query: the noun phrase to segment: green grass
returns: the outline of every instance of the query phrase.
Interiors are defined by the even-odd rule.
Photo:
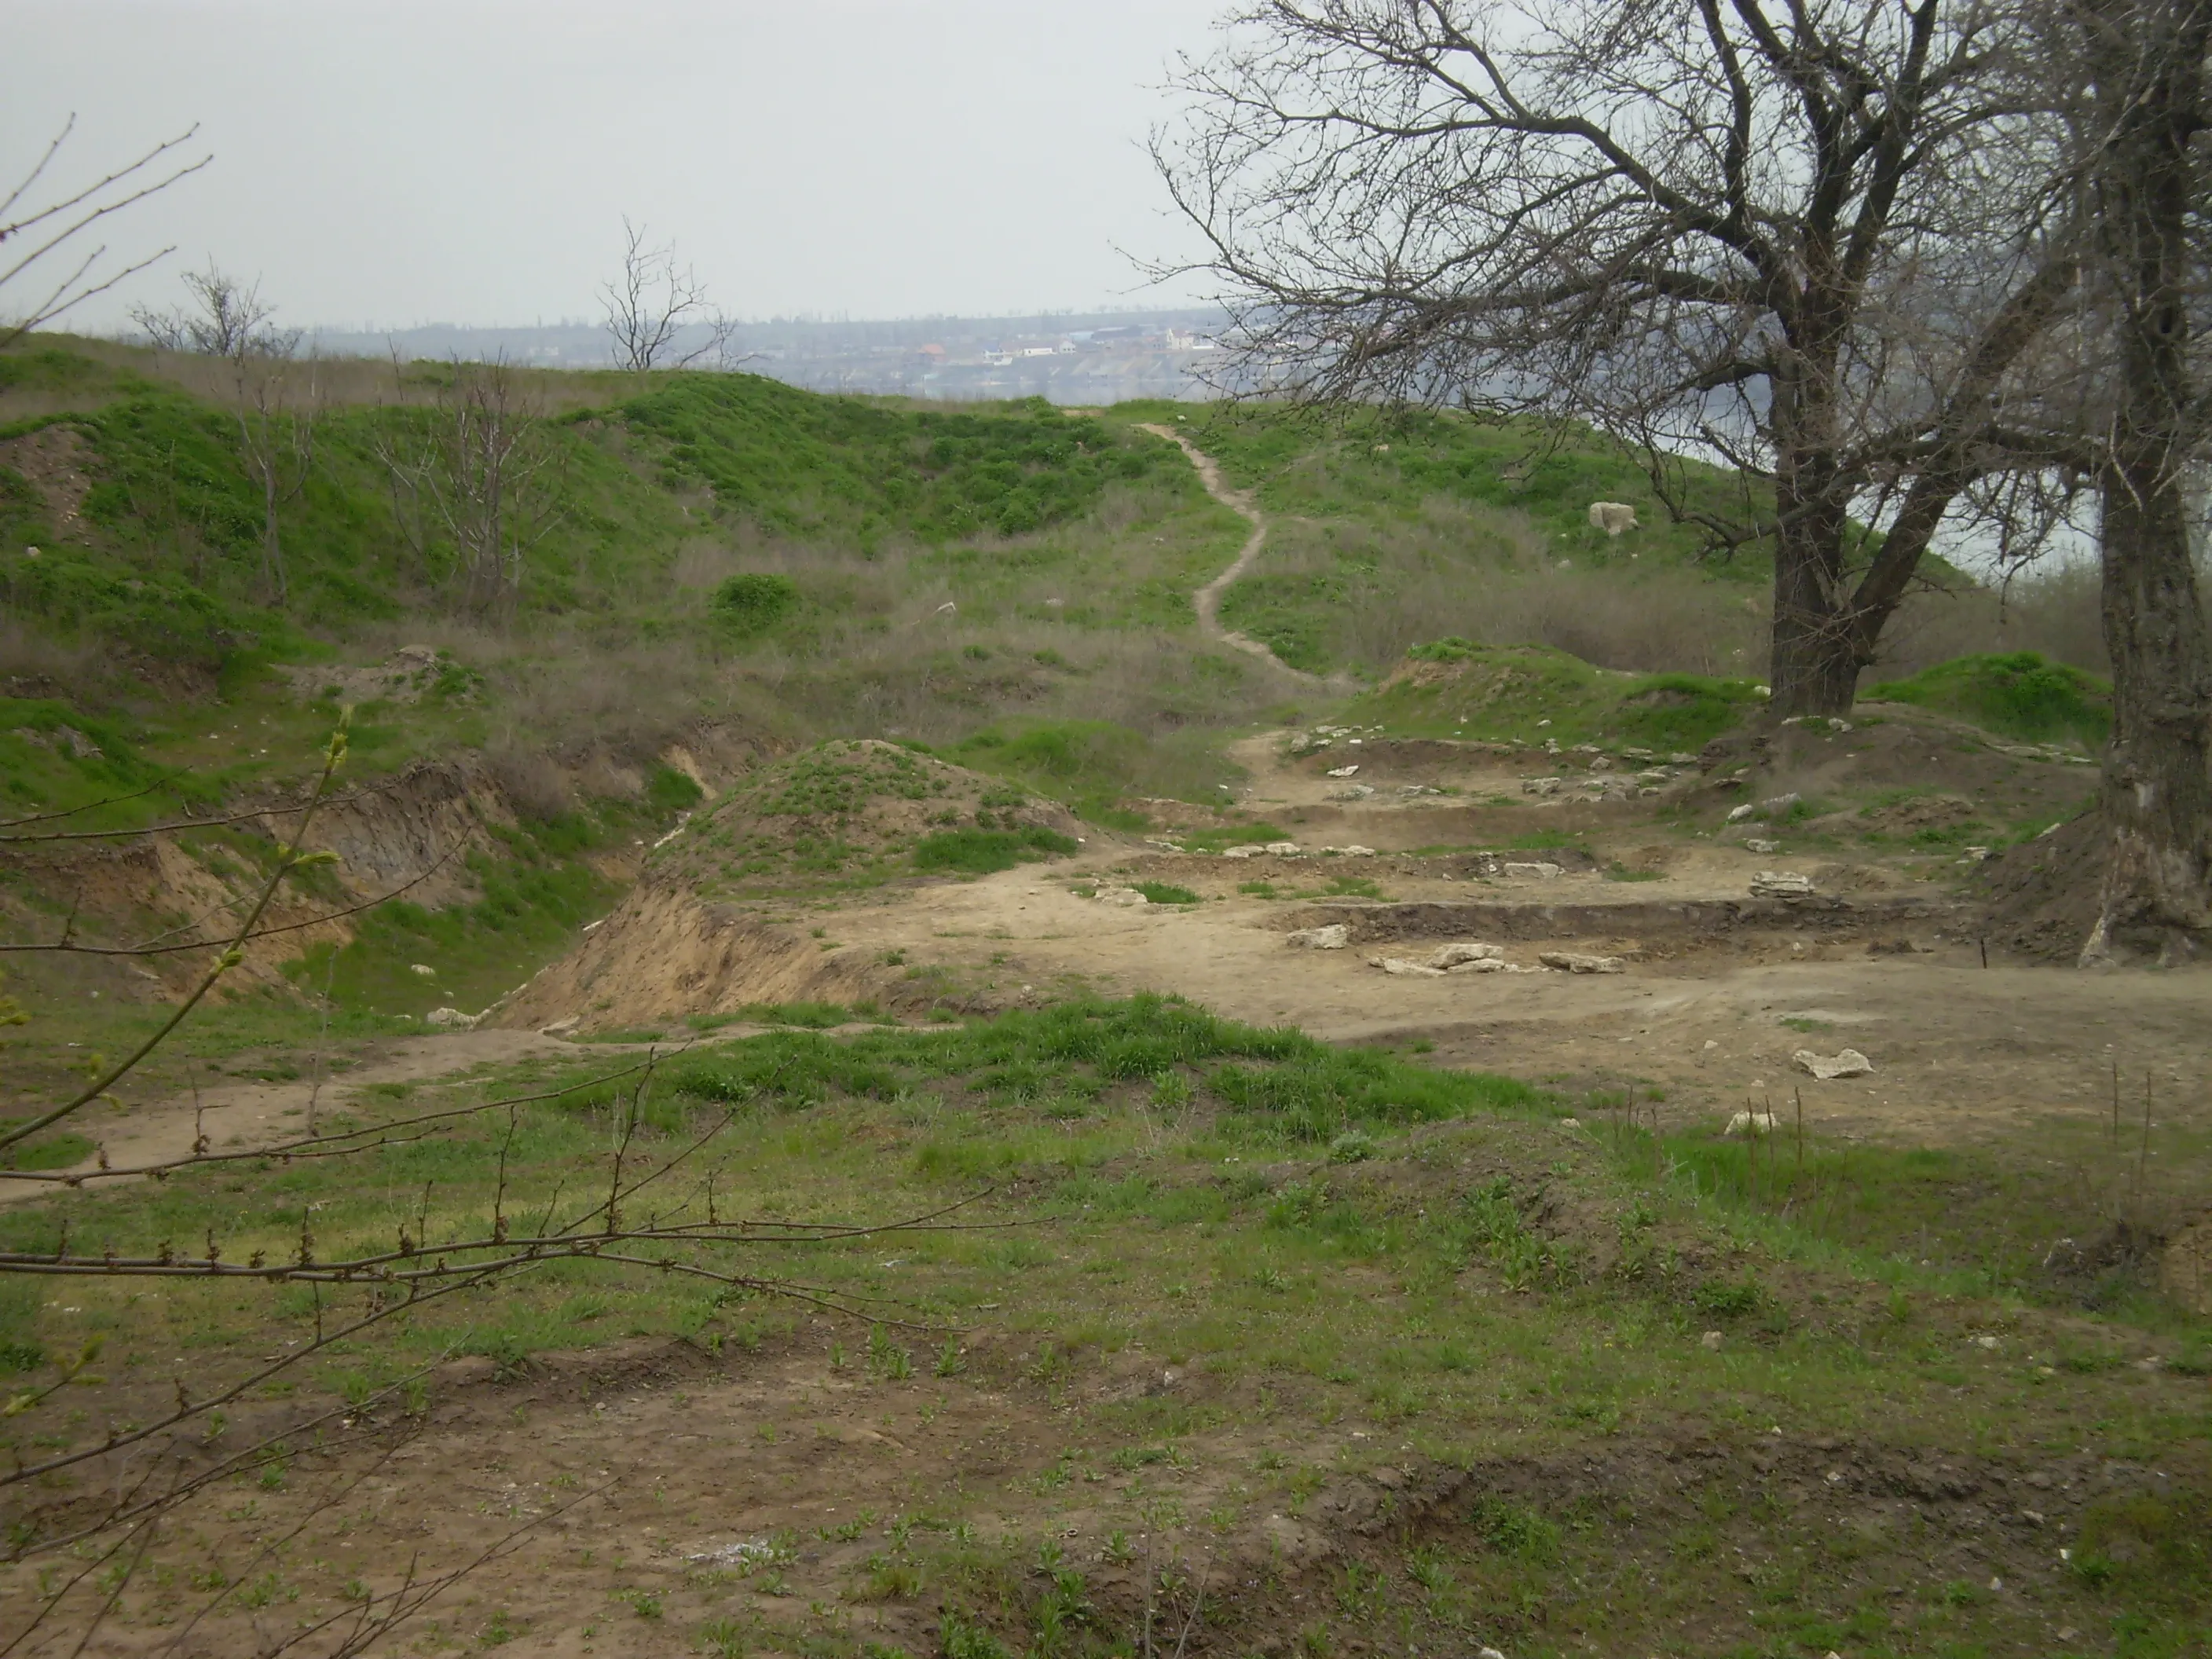
[[[1951,714],[1998,733],[2033,741],[2067,740],[2094,750],[2106,741],[2111,725],[2110,685],[2080,670],[2045,660],[2034,651],[1960,658],[1924,671],[1909,679],[1887,682],[1869,687],[1863,695],[1866,700],[1904,702]]]
[[[2212,1438],[2192,1382],[2126,1364],[2138,1352],[2211,1352],[2212,1331],[2157,1305],[2139,1268],[2087,1287],[2044,1273],[2039,1242],[2110,1212],[2055,1142],[1924,1152],[1813,1140],[1806,1151],[1628,1126],[1613,1105],[1224,1021],[1170,999],[1021,1011],[940,1034],[781,1032],[668,1059],[645,1106],[641,1158],[702,1138],[727,1213],[890,1218],[969,1197],[958,1229],[780,1253],[774,1264],[835,1295],[887,1297],[951,1341],[858,1325],[825,1337],[808,1316],[593,1262],[555,1264],[465,1304],[437,1304],[328,1360],[301,1391],[362,1389],[459,1351],[513,1364],[536,1350],[682,1340],[696,1352],[760,1346],[806,1371],[789,1401],[749,1382],[748,1431],[812,1437],[825,1364],[854,1412],[910,1446],[948,1402],[1006,1425],[1005,1468],[940,1480],[918,1463],[898,1512],[829,1516],[818,1568],[794,1550],[745,1619],[754,1648],[800,1652],[808,1604],[839,1587],[920,1605],[936,1635],[1022,1652],[1091,1607],[1102,1640],[1133,1628],[1140,1608],[1064,1540],[1075,1503],[1112,1563],[1191,1561],[1221,1536],[1279,1516],[1331,1529],[1342,1547],[1323,1568],[1209,1591],[1216,1609],[1268,1616],[1291,1602],[1315,1653],[1507,1644],[1510,1651],[2039,1652],[2053,1626],[2126,1631],[2122,1652],[2189,1655],[2212,1589],[2203,1545]],[[430,1237],[481,1223],[493,1190],[532,1206],[603,1170],[617,1092],[574,1054],[511,1068],[505,1084],[573,1094],[348,1166],[253,1166],[0,1213],[0,1245],[51,1249],[59,1213],[118,1249],[218,1234],[227,1252],[289,1249],[310,1203],[319,1250],[389,1243],[394,1194],[431,1191]],[[173,1280],[154,1298],[94,1277],[72,1283],[66,1312],[38,1288],[0,1285],[0,1367],[33,1379],[100,1335],[103,1368],[246,1365],[310,1328],[315,1299]],[[2154,1468],[2095,1491],[2067,1529],[1966,1528],[1954,1506],[1922,1506],[1889,1524],[1887,1470],[1942,1462],[1976,1469]],[[1482,1477],[1407,1533],[1338,1528],[1340,1494],[1407,1491],[1398,1470],[1480,1466]],[[730,1587],[668,1575],[650,1590],[670,1629],[703,1629]],[[105,1395],[77,1388],[84,1421],[37,1420],[64,1440],[103,1432]],[[1767,1430],[1787,1421],[1778,1453],[1804,1491],[1778,1502]],[[2207,1149],[2176,1137],[2157,1148],[2185,1178]],[[403,1110],[479,1093],[478,1081],[411,1097]],[[286,1570],[320,1594],[319,1543]],[[1124,1385],[1166,1367],[1188,1381],[1146,1394]],[[1869,1472],[1832,1494],[1817,1479],[1828,1467]],[[674,1212],[696,1182],[678,1177],[654,1202]],[[565,1408],[532,1397],[529,1431]]]
[[[937,832],[921,838],[915,845],[912,860],[917,872],[977,876],[995,872],[1051,856],[1072,854],[1079,849],[1074,838],[1051,830],[1035,826],[1010,830],[969,828]]]
[[[1695,751],[1764,706],[1753,682],[1680,674],[1630,675],[1605,672],[1562,651],[1532,646],[1494,647],[1447,638],[1413,648],[1393,680],[1352,704],[1347,718],[1384,724],[1397,735],[1452,735],[1535,744],[1548,737],[1565,745],[1591,741],[1615,749],[1639,746],[1659,755]]]
[[[963,766],[1012,781],[1066,805],[1092,823],[1133,832],[1147,826],[1145,816],[1127,805],[1128,798],[1149,796],[1219,805],[1228,798],[1222,786],[1242,779],[1244,773],[1218,752],[1217,734],[1201,730],[1157,738],[1112,721],[1073,719],[1051,720],[1024,720],[994,723],[933,751]]]
[[[1361,410],[1322,415],[1265,403],[1189,408],[1158,405],[1164,416],[1193,416],[1184,428],[1199,447],[1218,459],[1229,483],[1258,489],[1262,505],[1279,512],[1321,518],[1404,515],[1436,495],[1522,516],[1540,528],[1551,551],[1626,562],[1629,551],[1680,562],[1697,558],[1700,546],[1694,530],[1674,525],[1652,495],[1648,477],[1635,456],[1585,430],[1543,431],[1524,423],[1495,423],[1445,414]],[[1587,507],[1598,499],[1636,505],[1642,529],[1616,541],[1589,524]],[[1692,492],[1709,491],[1717,503],[1730,484],[1717,469],[1690,468],[1686,479]],[[1735,560],[1733,574],[1762,579],[1770,567],[1756,547]]]
[[[712,484],[720,500],[778,529],[803,533],[849,532],[862,543],[897,533],[941,542],[988,532],[1012,537],[1066,520],[1092,503],[1109,482],[1140,480],[1172,463],[1154,443],[1137,441],[1099,420],[1065,416],[1040,399],[957,412],[902,407],[888,400],[823,397],[753,375],[687,375],[623,406],[629,427],[664,441],[667,473]]]
[[[220,787],[207,778],[149,762],[140,751],[126,720],[83,712],[60,700],[0,698],[0,818],[69,812],[69,822],[24,827],[22,833],[37,833],[40,828],[75,830],[128,828],[204,813],[221,798]]]
[[[1158,904],[1187,905],[1200,902],[1201,896],[1188,889],[1176,884],[1156,881],[1141,881],[1133,884],[1135,890],[1145,896],[1149,902]]]

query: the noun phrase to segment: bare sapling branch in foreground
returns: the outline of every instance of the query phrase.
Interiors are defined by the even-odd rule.
[[[93,240],[104,220],[164,191],[210,164],[211,155],[191,158],[198,128],[154,145],[119,167],[85,182],[73,183],[50,177],[76,131],[74,114],[34,161],[20,163],[0,199],[0,349],[166,258],[167,247],[116,266],[105,243]]]
[[[1978,477],[2018,461],[2007,424],[2026,353],[2064,306],[2076,277],[2073,227],[2015,211],[2050,174],[2051,133],[2020,69],[2017,21],[1980,0],[1849,0],[1814,7],[1723,1],[1478,4],[1470,0],[1278,0],[1239,12],[1212,59],[1184,64],[1185,120],[1154,139],[1157,166],[1207,251],[1188,268],[1218,278],[1238,318],[1238,369],[1248,388],[1320,402],[1382,401],[1588,423],[1642,458],[1660,501],[1722,556],[1758,544],[1775,559],[1771,682],[1778,713],[1841,713],[1935,533]],[[1736,469],[1733,482],[1685,464],[1693,457]]]
[[[311,1321],[283,1347],[242,1364],[205,1357],[164,1378],[169,1394],[90,1431],[60,1431],[86,1389],[103,1385],[98,1335],[0,1399],[13,1455],[0,1474],[7,1524],[4,1559],[65,1562],[3,1652],[37,1635],[88,1642],[118,1607],[123,1587],[170,1528],[198,1525],[196,1501],[258,1471],[309,1455],[322,1483],[278,1534],[256,1536],[264,1555],[282,1548],[386,1462],[421,1417],[423,1370],[226,1448],[211,1457],[230,1414],[289,1390],[302,1366],[352,1351],[389,1323],[495,1290],[558,1262],[581,1262],[708,1285],[715,1304],[763,1296],[876,1324],[905,1324],[897,1304],[769,1268],[762,1256],[904,1233],[969,1231],[1000,1224],[957,1218],[981,1193],[887,1222],[795,1221],[731,1214],[727,1194],[742,1102],[661,1130],[647,1128],[660,1055],[655,1052],[578,1080],[384,1117],[355,1105],[338,1122],[264,1144],[218,1149],[199,1127],[186,1154],[136,1164],[57,1170],[0,1169],[0,1183],[32,1183],[62,1194],[128,1180],[172,1182],[198,1173],[365,1160],[363,1179],[375,1179],[374,1160],[441,1138],[473,1137],[495,1158],[496,1182],[484,1200],[434,1212],[428,1187],[386,1234],[319,1236],[316,1203],[300,1200],[295,1232],[228,1243],[215,1227],[191,1244],[118,1245],[112,1229],[118,1218],[61,1207],[40,1218],[49,1238],[0,1250],[0,1282],[89,1279],[232,1285],[307,1297]],[[0,1154],[76,1121],[173,1036],[240,961],[285,884],[331,855],[305,850],[349,748],[343,722],[254,890],[213,962],[149,1038],[50,1108],[0,1130]],[[540,1516],[465,1563],[410,1565],[398,1585],[366,1588],[355,1606],[294,1628],[267,1652],[354,1653],[394,1631],[545,1518]],[[528,1164],[522,1134],[533,1109],[574,1110],[580,1093],[608,1117],[605,1150],[586,1180]],[[235,1574],[187,1615],[186,1630],[239,1615]],[[22,1011],[0,1001],[0,1020],[20,1021]]]
[[[673,244],[651,246],[646,226],[624,219],[625,248],[620,275],[603,286],[600,297],[617,368],[635,372],[690,368],[703,363],[723,368],[732,367],[729,353],[736,323],[711,307],[707,286],[689,265],[678,266]],[[705,337],[686,348],[679,337],[702,328]]]

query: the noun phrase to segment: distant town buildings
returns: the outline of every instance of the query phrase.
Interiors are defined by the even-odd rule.
[[[1211,378],[1225,362],[1219,341],[1226,319],[1211,309],[1015,318],[842,321],[781,319],[740,326],[731,346],[741,368],[814,390],[909,396],[956,401],[1042,397],[1061,404],[1093,405],[1134,398],[1198,398],[1213,395]],[[315,343],[325,352],[383,356],[393,349],[409,357],[488,359],[495,356],[546,368],[591,368],[611,366],[609,343],[604,331],[587,321],[524,329],[480,329],[433,325],[380,333],[319,331]]]

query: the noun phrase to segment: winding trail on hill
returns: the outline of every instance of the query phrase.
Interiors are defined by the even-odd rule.
[[[1265,660],[1291,678],[1315,685],[1334,685],[1340,682],[1294,668],[1281,660],[1266,643],[1222,626],[1218,612],[1227,589],[1250,568],[1265,543],[1268,526],[1253,492],[1227,488],[1216,462],[1173,428],[1162,423],[1141,423],[1137,428],[1174,442],[1190,461],[1212,498],[1248,520],[1253,529],[1231,565],[1194,592],[1194,602],[1200,629],[1213,641]]]

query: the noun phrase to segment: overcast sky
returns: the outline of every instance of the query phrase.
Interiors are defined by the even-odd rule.
[[[0,0],[0,152],[11,181],[72,111],[79,125],[58,177],[79,182],[198,121],[212,167],[117,222],[108,240],[120,253],[178,246],[166,265],[79,313],[78,326],[121,325],[130,302],[173,299],[176,271],[208,260],[261,282],[288,325],[520,324],[595,314],[594,289],[617,264],[624,213],[676,242],[723,307],[738,316],[975,314],[1182,302],[1190,290],[1150,289],[1123,252],[1159,256],[1184,247],[1142,149],[1147,131],[1170,107],[1160,88],[1176,50],[1204,50],[1218,0]]]

